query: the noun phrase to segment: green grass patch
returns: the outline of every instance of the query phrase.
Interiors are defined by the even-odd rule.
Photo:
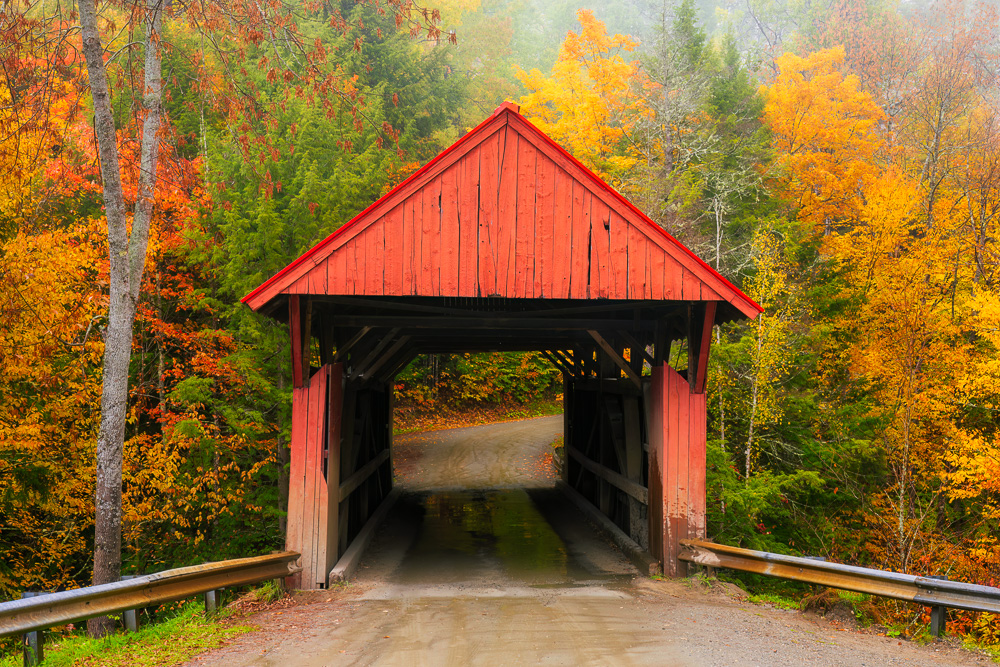
[[[782,609],[800,609],[800,603],[793,599],[785,597],[775,593],[759,593],[749,595],[748,600],[752,603],[760,605],[768,605]]]
[[[225,625],[205,618],[202,603],[193,601],[180,607],[175,615],[161,622],[141,627],[137,633],[121,633],[99,639],[81,636],[59,637],[48,634],[45,638],[43,667],[84,666],[121,667],[167,667],[180,664],[205,651],[222,646],[226,639],[253,630],[249,625]],[[21,667],[23,660],[20,651],[6,656],[0,661],[0,667]]]

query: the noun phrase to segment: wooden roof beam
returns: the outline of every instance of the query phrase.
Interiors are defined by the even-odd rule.
[[[366,326],[386,328],[395,327],[402,329],[480,330],[486,329],[509,330],[578,331],[586,331],[594,329],[606,329],[633,328],[637,326],[633,319],[572,319],[556,317],[519,317],[483,315],[463,317],[432,317],[369,315],[340,315],[335,321],[338,326]],[[655,324],[649,321],[643,321],[638,324],[640,331],[653,331]]]
[[[641,388],[641,379],[629,365],[601,335],[597,330],[587,330],[590,335],[605,353],[625,374],[637,387]]]

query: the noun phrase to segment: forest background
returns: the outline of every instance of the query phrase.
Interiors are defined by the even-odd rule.
[[[161,43],[165,87],[156,200],[133,340],[123,472],[123,557],[126,572],[147,572],[212,559],[258,554],[283,545],[290,399],[288,334],[239,304],[241,297],[382,195],[510,98],[531,120],[766,308],[759,320],[718,328],[709,377],[709,533],[719,542],[1000,586],[1000,87],[1000,24],[990,4],[877,0],[712,2],[443,0],[421,14],[432,30],[417,30],[380,4],[343,1],[288,6],[286,17],[338,75],[333,102],[256,62],[296,56],[250,30],[220,49],[182,23],[183,2],[166,6]],[[93,565],[95,450],[108,300],[108,238],[87,76],[70,8],[15,0],[0,7],[0,595],[3,600],[25,590],[87,585]],[[403,410],[472,410],[551,399],[560,391],[560,374],[539,355],[493,354],[421,357],[397,378],[396,393]],[[141,48],[132,39],[125,4],[102,7],[122,159],[128,205],[135,207],[134,167],[142,115]],[[989,615],[952,613],[949,630],[1000,644],[1000,621]],[[887,601],[871,613],[897,623],[913,610]],[[239,48],[242,66],[220,55]]]

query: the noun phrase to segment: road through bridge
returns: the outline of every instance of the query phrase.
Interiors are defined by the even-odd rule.
[[[923,646],[859,632],[848,615],[827,619],[747,604],[732,585],[652,579],[642,575],[554,488],[554,475],[542,465],[555,435],[563,428],[559,416],[519,422],[403,436],[396,441],[402,496],[379,531],[349,586],[295,593],[293,606],[282,605],[246,620],[261,629],[242,636],[222,650],[200,656],[190,665],[224,667],[363,665],[399,666],[538,665],[776,666],[825,665],[985,665],[989,659],[942,645]]]

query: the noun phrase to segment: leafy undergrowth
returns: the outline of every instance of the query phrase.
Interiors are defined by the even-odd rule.
[[[478,404],[457,406],[443,404],[421,406],[398,404],[394,412],[394,433],[398,435],[411,432],[436,430],[471,426],[560,414],[563,409],[561,398],[554,399],[539,399],[525,403]]]
[[[202,602],[192,601],[180,606],[174,615],[163,621],[141,627],[137,633],[120,633],[96,640],[85,636],[54,637],[47,633],[45,639],[43,664],[47,667],[91,666],[112,667],[164,667],[180,664],[207,650],[220,647],[228,638],[254,630],[251,626],[220,622],[225,613],[220,615],[220,621],[205,618]],[[0,659],[0,667],[20,667],[24,662],[19,650]]]

